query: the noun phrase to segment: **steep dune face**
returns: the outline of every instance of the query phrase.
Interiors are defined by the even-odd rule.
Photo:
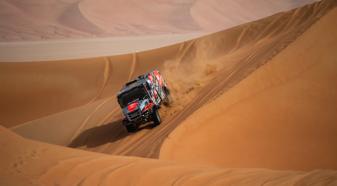
[[[234,184],[235,185],[260,185],[267,182],[277,185],[284,185],[309,184],[314,185],[329,184],[336,184],[336,171],[314,171],[310,172],[288,171],[276,171],[261,169],[240,170],[230,169],[222,169],[196,165],[180,164],[170,162],[131,157],[112,156],[89,152],[72,149],[48,144],[40,143],[22,138],[5,129],[0,126],[0,144],[2,148],[0,150],[0,185],[7,185],[89,185],[171,185],[175,184],[192,185],[207,185],[211,184],[222,185]]]
[[[334,23],[337,17],[337,9],[335,8],[325,16],[285,49],[278,54],[268,63],[257,70],[251,75],[227,92],[223,94],[211,103],[204,106],[189,117],[168,137],[161,149],[160,159],[183,161],[208,164],[226,167],[260,167],[278,169],[295,169],[309,170],[317,168],[337,169],[337,148],[336,144],[337,138],[337,89],[335,85],[337,78],[337,57],[336,53],[337,47],[337,27]]]
[[[292,9],[316,1],[314,0],[307,0],[295,1],[287,0],[276,2],[256,0],[252,1],[247,0],[235,1],[198,1],[190,0],[186,1],[170,0],[161,1],[149,0],[130,0],[126,1],[116,0],[46,0],[42,1],[36,0],[18,1],[20,0],[3,0],[0,7],[1,12],[0,17],[1,22],[0,41],[4,42],[11,41],[32,41],[56,39],[106,37],[163,34],[199,32],[212,32],[217,31],[275,14],[275,13]]]

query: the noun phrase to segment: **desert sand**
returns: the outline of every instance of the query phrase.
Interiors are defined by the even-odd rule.
[[[147,36],[135,36],[94,38],[74,39],[52,40],[31,41],[9,42],[0,42],[0,61],[5,62],[21,62],[44,61],[79,59],[126,54],[140,52],[158,48],[194,39],[205,35],[205,33],[189,33],[187,34],[171,34]]]
[[[306,0],[296,1],[288,0],[278,1],[245,0],[235,1],[231,0],[223,1],[214,0],[206,1],[187,1],[183,2],[177,1],[130,0],[126,1],[114,0],[77,0],[73,1],[47,0],[42,1],[32,0],[25,1],[11,0],[2,0],[0,4],[0,62],[19,62],[78,59],[125,54],[153,49],[193,39],[201,36],[265,17],[283,11],[292,9],[302,5],[314,2],[314,0]]]
[[[20,137],[0,126],[0,130],[1,160],[6,159],[6,161],[0,161],[0,185],[19,185],[23,186],[28,185],[100,185],[173,185],[177,184],[182,185],[226,185],[230,184],[239,185],[260,185],[264,183],[268,183],[272,185],[293,185],[297,184],[301,185],[306,184],[316,185],[329,184],[336,184],[336,171],[331,171],[327,170],[306,172],[298,171],[276,171],[261,169],[220,169],[207,166],[203,166],[184,164],[179,164],[168,161],[163,161],[133,157],[114,156],[77,150],[29,140]]]
[[[175,184],[192,185],[263,185],[333,185],[337,184],[336,162],[337,110],[336,105],[337,93],[334,83],[336,79],[336,52],[337,42],[335,21],[337,16],[336,1],[325,0],[307,6],[241,25],[199,38],[157,49],[114,56],[65,60],[13,62],[0,62],[0,125],[0,142],[2,147],[0,151],[0,185],[124,185],[128,184],[149,185]],[[126,81],[154,68],[159,69],[164,75],[171,89],[174,102],[171,106],[160,110],[164,122],[155,129],[145,125],[136,133],[128,134],[121,124],[122,116],[114,96]]]
[[[163,1],[147,0],[130,0],[126,1],[116,0],[43,0],[45,1],[33,0],[24,1],[16,0],[2,0],[0,3],[0,42],[25,41],[34,41],[56,39],[90,38],[99,37],[138,36],[161,34],[182,34],[198,32],[212,32],[217,31],[265,17],[283,11],[289,10],[316,1],[314,0],[298,0],[268,1],[256,0],[252,1],[248,0],[228,0],[224,1],[214,0],[209,1],[197,0],[178,1],[167,0]]]
[[[238,168],[257,167],[281,169],[309,170],[316,168],[337,169],[337,114],[337,88],[335,84],[337,77],[337,25],[332,24],[337,17],[337,9],[335,8],[330,12],[266,64],[255,71],[247,78],[209,104],[201,108],[186,119],[166,140],[161,150],[161,158],[165,159],[212,164],[224,167],[234,167]]]

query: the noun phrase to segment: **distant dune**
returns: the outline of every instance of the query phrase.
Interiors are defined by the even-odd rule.
[[[147,0],[130,0],[126,1],[114,0],[46,0],[42,1],[36,0],[28,0],[24,1],[16,0],[2,0],[0,3],[0,42],[15,41],[33,41],[55,39],[106,37],[164,34],[184,34],[194,32],[214,32],[274,14],[278,12],[289,10],[316,1],[314,0],[302,0],[298,1],[286,0],[273,2],[269,1],[256,0],[252,1],[247,0],[233,1],[235,0],[221,1],[216,0],[206,1],[199,0],[195,1],[187,0],[188,1],[167,0],[163,1]]]
[[[194,39],[206,35],[203,33],[190,33],[186,34],[171,34],[163,35],[123,37],[95,38],[74,39],[60,40],[29,41],[13,42],[0,42],[0,62],[24,62],[41,61],[45,62],[59,60],[66,60],[90,58],[115,55],[119,55],[145,51],[162,47],[186,41]]]

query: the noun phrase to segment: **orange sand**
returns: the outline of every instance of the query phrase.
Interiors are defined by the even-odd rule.
[[[113,156],[77,150],[28,140],[18,136],[0,126],[0,154],[1,160],[7,161],[0,161],[0,185],[81,185],[85,186],[100,185],[172,185],[176,184],[183,185],[207,185],[211,184],[218,185],[260,185],[267,182],[273,185],[282,185],[309,184],[313,185],[332,184],[336,184],[337,171],[314,171],[310,172],[292,171],[277,171],[262,169],[248,169],[244,170],[230,169],[222,169],[205,166],[182,164],[178,164],[173,162],[147,159],[134,157]]]
[[[210,164],[223,167],[248,168],[257,167],[277,169],[310,170],[320,168],[337,169],[337,89],[336,85],[337,77],[337,25],[333,24],[337,17],[337,8],[336,7],[285,49],[275,56],[272,60],[227,92],[222,94],[214,101],[206,105],[190,116],[168,137],[161,150],[161,158],[165,159]]]
[[[182,184],[187,185],[263,185],[311,185],[337,184],[337,171],[321,169],[336,169],[336,101],[337,93],[334,83],[336,79],[336,29],[335,22],[337,13],[335,0],[326,0],[314,4],[252,22],[200,38],[153,50],[116,56],[85,59],[13,63],[0,61],[0,124],[5,127],[0,127],[0,185],[112,185],[137,184],[142,185]],[[128,134],[121,124],[122,115],[115,99],[115,94],[124,82],[154,68],[159,68],[168,81],[175,101],[171,107],[160,109],[163,123],[154,129],[144,125],[138,133]],[[45,20],[53,20],[59,14],[50,14]],[[47,143],[77,148],[72,149]],[[139,157],[160,158],[154,160]],[[87,151],[102,152],[106,155]],[[19,137],[14,132],[24,137]]]

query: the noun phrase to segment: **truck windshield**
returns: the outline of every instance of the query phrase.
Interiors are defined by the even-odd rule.
[[[119,104],[123,107],[127,106],[130,103],[138,99],[142,99],[147,95],[143,87],[136,87],[138,88],[133,88],[132,90],[121,95],[119,99]]]

